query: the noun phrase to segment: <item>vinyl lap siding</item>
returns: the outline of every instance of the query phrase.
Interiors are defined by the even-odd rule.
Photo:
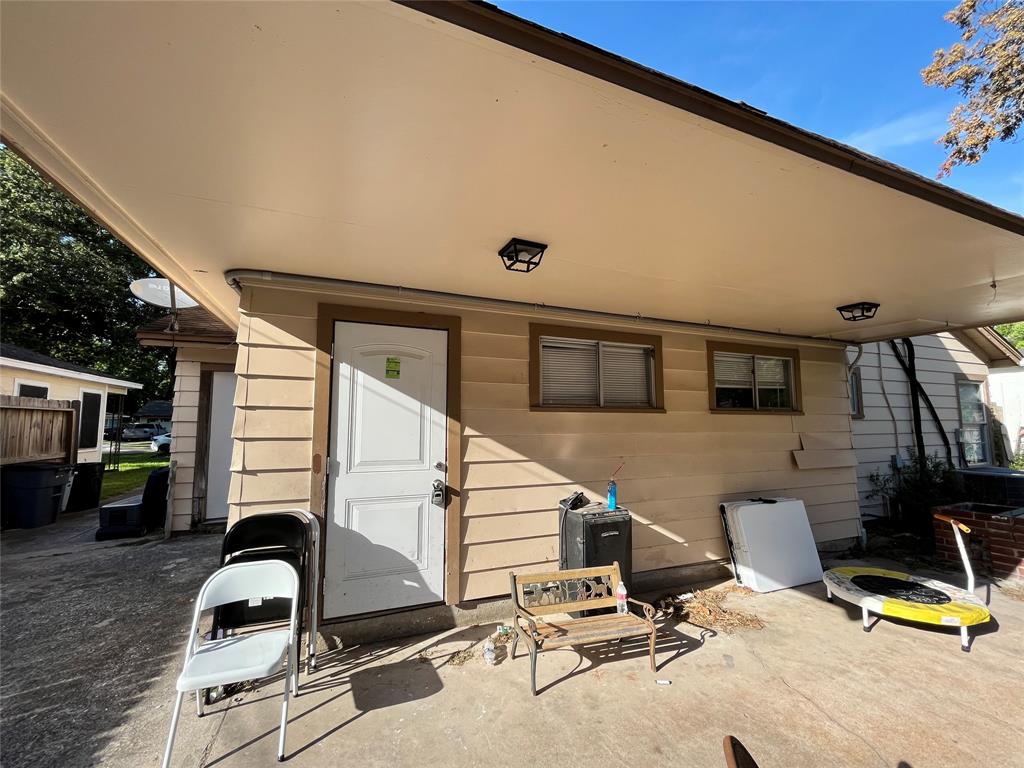
[[[507,569],[545,569],[558,563],[557,501],[579,488],[594,500],[604,500],[608,476],[622,460],[626,462],[618,477],[620,504],[634,512],[634,569],[645,571],[727,557],[718,510],[720,502],[756,495],[790,495],[805,499],[816,538],[820,541],[856,536],[859,528],[854,468],[849,467],[797,470],[792,453],[801,449],[801,432],[834,433],[836,446],[851,448],[843,353],[832,349],[800,348],[805,415],[711,414],[708,409],[705,337],[663,332],[666,413],[561,413],[529,411],[528,317],[463,314],[463,587],[466,599],[499,594],[507,589]]]
[[[842,349],[800,348],[805,415],[710,414],[708,408],[705,337],[659,331],[664,340],[666,413],[584,413],[529,411],[529,316],[266,289],[244,289],[239,344],[231,508],[233,517],[257,509],[309,504],[316,303],[373,305],[462,316],[462,458],[461,599],[476,599],[507,593],[509,568],[542,569],[557,563],[557,501],[577,489],[603,501],[608,475],[623,459],[627,462],[618,476],[620,503],[635,512],[634,568],[648,570],[726,557],[717,508],[720,501],[756,495],[790,495],[805,499],[818,541],[856,536],[858,529],[856,476],[852,466],[798,470],[792,453],[806,447],[801,440],[820,438],[813,448],[851,448],[844,360]]]
[[[915,445],[912,423],[912,412],[908,382],[888,343],[865,345],[864,352],[858,364],[862,374],[865,419],[853,419],[853,437],[858,459],[858,491],[862,509],[868,513],[881,514],[881,500],[868,498],[871,491],[870,475],[875,472],[886,474],[890,471],[890,458],[895,452],[907,458],[909,449]],[[918,377],[936,409],[952,447],[956,461],[955,430],[960,427],[957,394],[957,375],[987,376],[987,366],[948,332],[934,335],[913,338]],[[945,456],[945,449],[940,434],[922,402],[922,428],[927,453]],[[893,413],[891,417],[882,392],[883,381]],[[848,352],[851,362],[854,352]]]

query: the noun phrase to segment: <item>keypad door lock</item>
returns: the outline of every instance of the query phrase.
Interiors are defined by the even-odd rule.
[[[446,488],[444,483],[441,480],[437,479],[433,481],[433,487],[431,495],[431,503],[436,506],[443,508],[446,506]]]

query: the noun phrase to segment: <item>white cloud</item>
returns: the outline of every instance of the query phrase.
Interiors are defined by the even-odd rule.
[[[845,138],[844,142],[871,154],[879,155],[888,149],[920,143],[926,141],[933,142],[946,132],[947,111],[943,109],[932,109],[904,115],[874,127],[857,132]]]

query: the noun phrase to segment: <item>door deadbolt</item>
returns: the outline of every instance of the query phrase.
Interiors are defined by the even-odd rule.
[[[441,507],[445,507],[446,497],[446,488],[444,484],[441,480],[434,480],[433,483],[431,495],[431,503],[436,506]]]

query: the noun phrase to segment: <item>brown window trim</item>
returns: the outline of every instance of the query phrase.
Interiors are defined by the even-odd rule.
[[[767,346],[708,340],[706,344],[709,409],[712,413],[731,414],[798,415],[803,415],[799,349],[794,348]],[[715,392],[714,352],[725,352],[790,358],[792,362],[793,376],[793,409],[721,408],[716,405]]]
[[[629,413],[665,413],[664,384],[664,364],[662,338],[658,335],[639,334],[594,328],[530,323],[529,352],[529,394],[531,411],[558,412]],[[654,406],[639,407],[566,406],[541,404],[540,355],[540,341],[542,336],[549,336],[588,341],[598,341],[649,346],[654,347]]]

